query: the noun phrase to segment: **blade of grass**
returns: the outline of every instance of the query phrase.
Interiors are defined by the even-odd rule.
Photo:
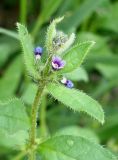
[[[27,0],[20,0],[20,21],[21,23],[26,25],[27,15]]]
[[[33,37],[35,38],[40,29],[43,24],[44,23],[48,21],[52,15],[57,9],[61,3],[62,1],[63,0],[58,0],[54,1],[56,0],[52,0],[48,2],[47,3],[47,4],[45,8],[43,9],[41,13],[39,13],[38,17],[34,26],[32,33]]]
[[[0,33],[3,34],[4,34],[18,40],[19,38],[18,39],[18,34],[13,31],[8,30],[0,27]]]

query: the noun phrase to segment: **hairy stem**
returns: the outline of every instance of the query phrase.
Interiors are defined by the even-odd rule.
[[[36,144],[36,129],[37,125],[36,127],[37,121],[37,116],[40,102],[42,94],[43,94],[43,89],[44,91],[45,84],[41,84],[43,85],[40,85],[40,88],[39,86],[35,97],[34,102],[32,106],[31,117],[31,126],[30,135],[30,139],[29,146],[31,150],[29,157],[29,160],[35,160],[35,152],[34,148]]]
[[[46,121],[46,96],[45,94],[42,98],[42,104],[40,108],[40,126],[41,134],[40,132],[41,136],[45,137],[43,136],[46,136],[47,132]]]

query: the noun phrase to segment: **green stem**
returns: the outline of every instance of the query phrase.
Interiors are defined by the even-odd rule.
[[[47,76],[50,69],[50,64],[53,54],[50,53],[49,55],[50,55],[46,63],[44,68],[43,75],[45,78],[46,74]]]
[[[41,98],[41,96],[42,96],[45,85],[46,84],[41,84],[43,85],[40,85],[38,89],[35,97],[34,102],[32,106],[31,117],[32,115],[31,119],[32,117],[31,122],[30,138],[29,147],[31,150],[29,157],[30,160],[35,160],[35,152],[34,148],[36,144],[36,129],[37,125],[36,127],[37,121],[37,115],[38,111]]]
[[[27,11],[27,0],[20,0],[20,21],[21,23],[26,25]]]
[[[40,126],[41,136],[46,136],[47,132],[46,121],[46,96],[45,94],[42,98],[42,104],[40,108]]]

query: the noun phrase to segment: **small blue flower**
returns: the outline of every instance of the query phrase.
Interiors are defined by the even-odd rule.
[[[36,60],[41,58],[41,56],[43,52],[43,48],[39,46],[34,49],[34,53],[36,57]]]
[[[64,67],[66,63],[65,61],[60,58],[62,57],[57,56],[53,56],[52,61],[52,68],[55,70],[59,70],[63,68],[64,68]]]
[[[67,80],[66,85],[68,88],[73,88],[74,86],[73,82],[71,80]]]
[[[62,78],[61,83],[65,85],[65,86],[69,88],[73,88],[74,86],[73,82],[71,80],[67,80],[64,76],[63,79]]]

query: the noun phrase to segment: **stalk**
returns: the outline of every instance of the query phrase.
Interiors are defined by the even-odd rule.
[[[40,133],[42,137],[45,137],[47,135],[47,131],[46,120],[46,96],[45,94],[42,98],[42,104],[40,108],[40,116],[39,114],[40,118],[40,130],[41,132]]]
[[[31,125],[30,134],[30,138],[29,147],[31,150],[29,157],[29,160],[35,160],[36,158],[35,151],[34,147],[35,149],[36,141],[36,131],[37,125],[36,127],[37,121],[37,116],[39,107],[41,100],[41,96],[42,96],[45,85],[46,84],[41,83],[43,84],[39,86],[35,97],[34,102],[32,106],[31,117]]]

